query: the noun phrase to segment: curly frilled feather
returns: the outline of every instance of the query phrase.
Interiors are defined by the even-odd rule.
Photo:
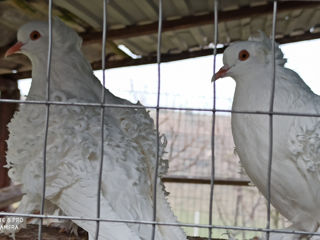
[[[271,39],[267,37],[265,33],[261,31],[258,31],[258,35],[253,36],[249,37],[248,41],[256,42],[260,43],[261,49],[263,52],[268,58],[271,63],[272,59],[272,43]],[[276,64],[281,66],[285,66],[284,65],[287,61],[284,57],[284,55],[280,48],[278,43],[275,42],[275,56]]]
[[[104,162],[101,195],[101,217],[115,219],[148,220],[152,219],[154,176],[157,150],[155,145],[158,134],[154,128],[154,123],[145,108],[105,108],[104,135]],[[47,148],[47,174],[46,205],[48,214],[55,210],[60,210],[64,215],[76,216],[95,217],[96,211],[97,187],[97,179],[100,155],[99,147],[100,143],[101,123],[99,108],[80,106],[57,106],[50,106],[50,115]],[[9,125],[10,136],[8,142],[8,150],[7,154],[9,173],[13,181],[22,183],[25,195],[18,209],[20,213],[29,213],[40,208],[42,177],[44,120],[45,108],[40,105],[29,105],[22,105]],[[90,65],[81,52],[81,39],[76,32],[66,26],[60,21],[56,19],[53,24],[53,53],[52,57],[50,99],[55,101],[74,102],[100,102],[102,86],[93,73]],[[37,43],[25,41],[26,48],[23,53],[28,55],[32,62],[33,68],[32,85],[29,93],[28,100],[38,100],[43,98],[45,92],[47,41],[47,24],[43,22],[32,22],[19,29],[18,36],[23,40],[27,39],[31,31],[38,29],[44,37],[39,39]],[[121,223],[101,223],[99,239],[121,240],[126,239],[138,240],[150,238],[152,226]],[[157,185],[157,221],[164,222],[177,222],[166,199],[162,183],[159,178]],[[164,227],[158,226],[156,232],[156,240],[174,239],[185,240],[186,236],[179,227]],[[165,137],[160,137],[160,160],[159,177],[168,169],[167,161],[163,159],[166,144]],[[106,103],[133,105],[133,103],[115,96],[105,88],[105,95]],[[73,221],[89,233],[89,239],[93,239],[95,232],[95,223],[86,221]],[[39,50],[39,43],[44,48]]]
[[[46,186],[47,214],[59,209],[64,215],[95,217],[95,206],[97,179],[100,155],[99,147],[100,141],[100,108],[88,108],[84,106],[51,106],[47,148],[47,171]],[[147,220],[152,219],[153,177],[156,161],[156,133],[153,127],[153,121],[144,109],[134,110],[137,114],[132,114],[130,109],[119,109],[116,113],[107,111],[104,134],[104,160],[102,190],[101,194],[102,200],[101,217],[115,219]],[[23,183],[22,190],[27,196],[18,209],[19,213],[39,209],[41,196],[43,155],[42,157],[45,119],[43,117],[46,109],[42,106],[27,105],[22,105],[8,126],[10,131],[7,156],[8,160],[9,176],[15,182]],[[101,239],[110,239],[113,233],[114,239],[144,239],[151,234],[151,226],[126,225],[127,224],[106,225],[100,233]],[[176,220],[165,197],[162,184],[158,181],[158,221],[171,222]],[[181,230],[172,228],[167,229],[159,227],[160,231],[156,233],[156,239],[185,239]],[[75,223],[88,231],[90,235],[94,233],[95,225],[81,221],[75,221]],[[75,101],[78,99],[69,99],[61,92],[53,92],[52,100]],[[166,161],[161,158],[160,167],[160,176],[167,171]],[[162,157],[167,141],[160,141],[160,156]],[[114,231],[118,228],[118,234]],[[121,122],[119,127],[117,122]]]

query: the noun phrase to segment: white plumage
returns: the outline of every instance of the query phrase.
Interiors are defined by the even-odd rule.
[[[153,179],[156,157],[156,134],[153,121],[145,109],[106,108],[104,130],[104,161],[101,196],[101,218],[139,220],[152,220],[153,196]],[[47,149],[46,212],[51,214],[58,210],[62,215],[89,217],[96,217],[97,188],[100,153],[100,108],[96,107],[51,105]],[[30,213],[40,208],[42,188],[42,163],[45,120],[45,106],[25,104],[21,106],[8,126],[10,133],[7,156],[10,177],[13,181],[23,183],[22,190],[25,194],[17,211],[21,213]],[[75,102],[99,102],[101,98],[101,84],[93,75],[91,67],[81,52],[81,39],[75,32],[56,19],[53,25],[53,49],[51,71],[51,100]],[[48,24],[44,22],[30,22],[21,27],[18,32],[18,44],[7,51],[8,56],[18,51],[28,56],[32,63],[32,84],[27,100],[44,100],[46,88],[46,67],[48,35]],[[137,240],[150,239],[152,225],[101,222],[99,239],[110,240]],[[157,220],[163,222],[177,222],[165,197],[165,191],[159,178],[157,189]],[[179,227],[157,226],[156,240],[187,239],[184,233]],[[88,221],[73,221],[88,232],[91,240],[94,236],[96,223]],[[133,104],[128,101],[117,97],[105,89],[106,103],[125,104]],[[160,138],[160,156],[163,155],[166,143],[164,138]],[[161,158],[160,175],[166,172],[166,161]]]
[[[291,229],[306,231],[316,231],[320,223],[320,125],[319,118],[313,117],[285,116],[274,115],[274,121],[273,154],[271,192],[271,202],[276,209],[293,223]],[[232,109],[239,111],[269,111],[272,81],[272,64],[271,41],[262,34],[259,38],[253,38],[249,41],[232,43],[225,51],[223,57],[224,67],[219,70],[217,77],[231,76],[236,82],[236,87]],[[232,131],[236,149],[242,164],[253,183],[257,186],[265,197],[267,193],[267,179],[269,140],[269,115],[242,114],[232,113]],[[305,113],[320,114],[320,97],[312,92],[296,72],[284,67],[286,61],[279,47],[276,45],[276,73],[274,107],[274,112]],[[297,239],[301,236],[273,234],[270,236],[275,239]]]

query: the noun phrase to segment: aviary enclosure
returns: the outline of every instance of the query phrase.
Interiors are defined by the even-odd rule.
[[[68,1],[56,0],[43,1],[39,0],[2,0],[0,4],[0,88],[1,92],[0,107],[0,147],[1,166],[6,165],[6,140],[8,136],[7,124],[20,104],[34,104],[47,106],[56,105],[67,106],[71,103],[53,101],[48,97],[43,101],[26,101],[19,93],[18,82],[31,77],[31,64],[24,55],[16,55],[3,59],[4,53],[15,40],[17,30],[23,23],[33,20],[46,20],[51,22],[53,16],[57,16],[70,27],[77,31],[83,39],[83,52],[94,70],[104,70],[103,81],[108,88],[108,69],[153,64],[155,76],[149,76],[153,83],[138,96],[144,98],[152,97],[156,99],[155,104],[146,106],[154,120],[156,131],[167,137],[166,157],[169,165],[168,173],[162,179],[169,193],[168,198],[179,224],[154,221],[155,218],[142,221],[130,221],[121,218],[120,222],[151,225],[155,228],[159,225],[177,225],[182,227],[191,239],[245,239],[262,237],[265,233],[276,231],[293,233],[289,230],[283,230],[288,224],[287,220],[271,207],[269,199],[265,200],[241,169],[238,157],[233,151],[234,147],[230,126],[230,116],[233,110],[216,108],[216,85],[212,83],[212,96],[202,96],[208,107],[198,106],[175,106],[169,99],[178,98],[186,94],[182,86],[178,96],[168,98],[168,93],[162,92],[165,75],[161,66],[167,62],[212,55],[212,76],[216,71],[216,57],[232,42],[246,39],[260,30],[270,36],[273,41],[283,44],[319,38],[320,14],[320,3],[316,1],[293,1],[241,0],[237,1],[199,0],[136,0],[132,1],[120,0],[88,1],[72,0]],[[1,216],[21,216],[41,219],[39,226],[31,225],[26,229],[16,234],[17,238],[27,236],[31,239],[53,239],[59,234],[67,237],[54,228],[42,227],[41,223],[49,219],[80,219],[90,221],[113,221],[113,219],[90,218],[71,216],[44,215],[42,211],[32,214],[16,214],[12,212],[22,196],[19,186],[11,184],[6,171],[2,166],[0,172],[0,198]],[[99,102],[91,104],[73,102],[72,105],[95,107],[99,109],[108,108],[133,108],[133,106],[120,106]],[[275,113],[271,110],[264,113],[272,119]],[[118,46],[125,46],[133,55],[129,54]],[[258,114],[254,111],[238,114]],[[80,233],[80,238],[86,239],[85,234]],[[132,74],[139,70],[132,67]],[[159,142],[155,141],[155,146],[159,149]],[[272,146],[272,133],[269,140]],[[52,63],[49,58],[48,69]],[[50,81],[50,73],[46,81]],[[1,235],[0,239],[7,239]],[[44,152],[46,147],[44,139]]]

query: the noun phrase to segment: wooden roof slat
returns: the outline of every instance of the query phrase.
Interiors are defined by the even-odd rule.
[[[136,40],[135,42],[135,39],[129,39],[124,43],[122,44],[125,45],[129,50],[130,48],[130,51],[137,55],[143,55],[144,51],[143,51],[141,46],[139,46],[139,42],[138,44]],[[153,45],[149,46],[152,47],[152,46]]]
[[[241,28],[242,30],[240,34],[241,34],[241,39],[248,39],[248,37],[249,37],[251,33],[250,26],[250,20],[249,18],[245,19],[245,18],[241,20]]]
[[[3,2],[0,1],[0,15],[1,23],[2,25],[7,27],[10,29],[15,30],[24,22],[30,21],[30,19],[27,15],[23,14],[20,14],[19,9],[19,8],[14,7],[8,2],[7,1]],[[5,35],[1,35],[2,38]]]
[[[165,33],[164,38],[168,39],[168,41],[170,41],[172,45],[172,47],[171,51],[178,51],[180,52],[182,50],[186,50],[185,47],[183,49],[181,48],[183,45],[180,40],[179,40],[175,34],[170,34],[170,32],[166,32],[168,33]]]
[[[233,40],[237,41],[241,39],[241,30],[240,32],[239,28],[241,25],[241,21],[239,21],[233,20],[235,21],[230,21],[226,22],[226,25],[225,25],[228,30],[229,34],[229,35]]]
[[[163,22],[163,32],[171,31],[188,28],[205,25],[212,24],[213,22],[213,15],[212,13],[200,16],[188,16],[180,19],[172,20],[168,20]],[[124,39],[143,35],[147,35],[157,33],[158,23],[152,23],[151,24],[139,25],[134,25],[126,27],[121,29],[117,29],[109,30],[107,35],[109,40]],[[244,7],[237,10],[226,11],[219,14],[219,22],[231,21],[233,20],[262,15],[272,12],[272,3],[267,5],[254,7]],[[320,6],[320,2],[279,2],[279,12],[287,11],[291,9],[295,9],[301,7],[311,7]],[[92,43],[97,42],[101,43],[101,39],[102,35],[101,32],[90,32],[82,35],[84,42]],[[59,3],[60,1],[67,2],[62,0],[61,0],[54,1]],[[70,0],[69,2],[74,0]]]
[[[154,2],[146,0],[132,0],[132,1],[136,6],[140,8],[143,13],[147,16],[149,20],[156,21],[158,18],[158,14],[157,7],[154,3]]]
[[[197,27],[205,25],[213,24],[213,19],[214,17],[212,13],[198,16],[189,16],[178,19],[172,20],[164,20],[162,30],[163,32],[174,31],[188,28]],[[256,18],[256,17],[272,13],[273,9],[273,3],[267,5],[252,7],[243,7],[239,9],[222,12],[219,13],[219,22],[235,21],[244,18],[252,17]],[[136,25],[128,26],[124,28],[120,29],[108,30],[108,39],[114,40],[117,39],[124,39],[144,35],[148,35],[152,34],[157,33],[158,27],[158,22],[142,25]],[[279,12],[281,12],[303,7],[311,7],[320,6],[319,2],[299,2],[279,2]],[[86,40],[91,41],[101,41],[101,33],[91,33],[91,36],[86,36]]]
[[[11,42],[11,40],[10,39],[15,37],[16,36],[16,32],[11,29],[10,29],[6,26],[1,23],[3,22],[0,22],[0,31],[2,36],[7,36],[7,38],[1,37],[0,38],[0,46],[8,46]]]
[[[301,15],[301,18],[300,16],[299,21],[297,25],[298,25],[298,28],[304,29],[308,28],[309,29],[314,26],[313,25],[311,22],[311,20],[316,13],[316,9],[305,9]]]
[[[285,12],[278,14],[277,22],[276,35],[280,35],[278,34],[284,35],[284,31],[281,29],[285,29],[288,23],[288,19],[287,14],[289,12]]]
[[[227,34],[226,24],[227,23],[223,22],[219,24],[218,29],[219,33],[218,31],[219,42],[227,44],[231,41],[229,41],[230,39],[228,33]],[[214,42],[210,39],[213,39],[213,36],[212,34],[212,38],[209,39],[208,35],[207,38],[208,38],[207,40],[208,44],[210,42]],[[202,30],[205,27],[201,27]],[[213,29],[212,30],[213,32]]]
[[[171,2],[181,14],[183,16],[189,15],[190,13],[189,7],[186,1],[187,0],[171,0]]]
[[[33,0],[33,1],[29,3],[30,7],[33,11],[20,7],[18,8],[22,11],[33,20],[37,19],[38,20],[47,20],[48,4],[46,1],[38,0]],[[84,31],[84,27],[83,27],[77,23],[76,15],[73,15],[65,9],[63,8],[55,7],[52,9],[53,15],[58,16],[62,19],[65,20],[68,25],[78,31]]]
[[[183,38],[181,38],[179,34],[173,34],[172,32],[168,32],[167,31],[166,36],[170,36],[169,37],[176,45],[180,51],[186,51],[188,48],[188,46],[186,42]]]
[[[7,2],[13,7],[20,10],[22,12],[26,15],[29,16],[33,17],[37,19],[44,19],[46,15],[45,15],[41,9],[39,12],[39,8],[35,8],[33,5],[35,4],[30,4],[25,1],[17,0],[8,0]],[[46,4],[45,2],[44,4]]]
[[[112,15],[114,19],[115,18],[119,20],[119,22],[125,25],[129,25],[133,22],[135,22],[133,18],[128,14],[118,5],[116,1],[111,1],[108,5],[108,10],[110,11],[110,15]]]
[[[209,43],[205,41],[206,38],[204,33],[201,28],[191,28],[190,31],[191,32],[194,39],[195,39],[199,46],[204,46],[208,44]]]
[[[162,53],[178,53],[179,49],[185,53],[180,56],[189,56],[186,52],[195,50],[212,42],[213,34],[213,12],[200,15],[190,15],[208,11],[208,6],[212,6],[212,0],[205,1],[175,0],[165,2],[163,10],[167,12],[163,22],[163,40]],[[129,2],[125,0],[118,0],[109,2],[108,11],[108,23],[109,29],[107,34],[108,42],[122,43],[138,55],[149,56],[154,54],[157,43],[158,22],[147,23],[152,16],[155,21],[157,17],[157,0],[133,0]],[[259,29],[269,34],[272,22],[273,2],[269,1],[265,4],[252,6],[254,0],[239,0],[234,7],[234,1],[226,0],[219,7],[219,42],[223,44],[237,40],[243,40]],[[102,21],[101,0],[83,1],[79,0],[54,0],[53,15],[66,16],[64,21],[78,31],[83,38],[87,57],[91,62],[100,58],[98,51],[102,41],[101,25]],[[290,35],[293,30],[300,40],[310,37],[307,33],[313,25],[320,26],[320,20],[317,19],[320,2],[290,1],[280,1],[278,5],[278,24],[277,33],[278,37]],[[16,29],[28,19],[33,19],[32,13],[25,13],[31,10],[19,10],[22,6],[13,8],[11,4],[19,0],[5,0],[0,2],[0,20],[5,23],[9,22],[12,26],[12,31],[9,26],[2,25],[4,29],[15,33]],[[112,47],[108,49],[108,54],[113,56],[110,61],[123,59],[123,63],[127,64],[128,56],[119,51],[116,44],[112,44]],[[32,9],[40,9],[41,14],[45,15],[47,3],[37,0],[33,0],[28,3]],[[0,52],[0,58],[15,40],[12,35],[8,41],[3,43]],[[23,59],[20,71],[24,69],[30,69],[30,64]],[[287,22],[283,19],[290,14],[295,14]],[[2,69],[1,71],[10,73],[10,70]],[[120,62],[113,62],[114,67]],[[150,38],[152,42],[145,44]],[[16,15],[20,16],[11,20]],[[184,16],[184,12],[190,14]],[[1,13],[5,9],[5,14]]]
[[[181,47],[181,41],[176,37],[178,36],[172,35],[169,38],[169,36],[165,34],[163,37],[162,43],[162,48],[164,53],[179,52],[181,52],[180,45]],[[156,48],[155,47],[154,52],[156,52]],[[156,37],[155,35],[154,37]]]
[[[99,29],[101,29],[102,21],[102,20],[99,16],[99,12],[95,13],[94,13],[80,3],[80,1],[74,0],[67,0],[69,1],[61,0],[55,0],[53,4],[64,8],[68,10],[79,17],[80,18],[94,28]],[[82,1],[84,2],[82,3],[86,2],[88,1]]]
[[[186,41],[187,48],[192,47],[193,47],[192,44],[195,45],[196,41],[196,39],[195,39],[190,31],[180,31],[175,34],[177,34],[179,39],[184,40],[185,43]]]
[[[239,8],[239,3],[238,1],[228,0],[224,0],[226,1],[221,1],[219,5],[220,5],[219,7],[228,11],[230,10],[234,10]],[[212,1],[211,8],[212,11],[214,8],[214,1]]]
[[[310,23],[311,27],[313,27],[318,24],[319,24],[320,14],[320,9],[318,8],[317,7],[314,11],[314,13],[311,17],[310,19]]]

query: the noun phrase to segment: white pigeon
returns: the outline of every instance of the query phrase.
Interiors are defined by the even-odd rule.
[[[312,117],[288,116],[274,115],[272,176],[271,185],[271,203],[282,215],[292,222],[290,229],[305,231],[318,231],[320,222],[320,118]],[[270,39],[261,33],[259,37],[252,38],[247,41],[233,43],[223,52],[223,66],[216,74],[216,79],[229,76],[236,80],[236,86],[232,109],[236,111],[269,111],[272,83],[272,47]],[[269,115],[264,115],[232,113],[232,130],[236,151],[240,158],[241,163],[249,177],[265,197],[267,193],[267,184],[269,141]],[[274,111],[279,112],[320,114],[320,97],[312,92],[297,73],[283,66],[287,60],[283,58],[283,54],[278,45],[276,45],[275,58],[276,56]],[[271,234],[271,239],[297,239],[302,236],[286,234]]]
[[[153,214],[153,183],[156,158],[156,134],[153,121],[145,109],[106,108],[104,128],[104,161],[101,192],[101,218],[151,221]],[[97,189],[100,153],[100,107],[72,106],[51,105],[47,146],[46,213],[51,214],[58,212],[63,215],[91,218],[96,218]],[[42,188],[43,147],[45,123],[45,106],[25,104],[21,106],[8,126],[10,133],[8,144],[7,159],[10,177],[14,183],[22,183],[22,190],[25,194],[17,210],[18,213],[30,213],[40,209]],[[56,101],[100,103],[102,87],[99,81],[93,74],[91,67],[80,50],[82,41],[76,32],[68,27],[56,18],[53,24],[53,39],[50,99]],[[32,63],[32,84],[27,100],[44,100],[46,89],[46,73],[48,42],[48,23],[37,21],[23,25],[18,31],[18,42],[6,52],[7,56],[17,52],[27,55]],[[99,240],[139,240],[150,239],[153,225],[101,222],[100,227]],[[165,191],[159,177],[157,189],[157,221],[175,223],[177,221],[165,197]],[[185,234],[180,227],[156,226],[156,240],[186,239]],[[96,221],[72,221],[87,231],[91,240],[95,237]],[[117,97],[105,89],[106,103],[119,104],[133,104],[128,101]],[[159,171],[160,177],[167,170],[166,161],[162,158],[166,142],[160,137],[160,147],[161,165]]]

